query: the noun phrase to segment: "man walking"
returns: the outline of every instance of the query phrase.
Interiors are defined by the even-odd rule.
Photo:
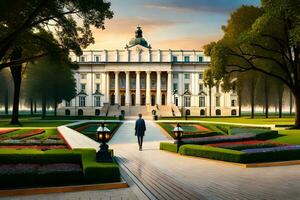
[[[142,114],[139,114],[139,119],[136,120],[135,127],[135,136],[137,136],[138,140],[139,150],[141,151],[142,149],[143,137],[146,130],[145,122],[143,118],[142,120]]]

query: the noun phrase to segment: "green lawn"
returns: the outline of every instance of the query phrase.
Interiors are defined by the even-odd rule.
[[[279,133],[281,136],[277,138],[272,140],[273,141],[287,143],[292,144],[296,144],[300,145],[300,130],[280,130]]]
[[[268,119],[261,117],[259,117],[252,119],[248,117],[219,117],[207,118],[209,117],[201,118],[196,118],[190,117],[192,118],[188,118],[188,120],[210,121],[217,122],[241,123],[250,124],[267,124],[286,125],[293,125],[294,123],[295,118],[291,117],[277,118],[268,118]],[[183,120],[186,118],[162,118],[162,120],[172,120],[172,119],[176,121],[177,120]]]
[[[36,120],[25,119],[21,119],[20,122],[22,123],[22,127],[36,127],[34,128],[43,127],[55,127],[70,123],[75,122],[73,121],[65,120],[61,121],[57,120],[40,120],[34,119]],[[7,120],[3,120],[1,121],[0,122],[0,127],[19,127],[19,125],[10,125],[9,122],[11,121]]]

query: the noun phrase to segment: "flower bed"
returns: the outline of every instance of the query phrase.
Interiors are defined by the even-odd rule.
[[[27,148],[34,149],[44,150],[55,149],[65,149],[68,147],[65,145],[8,145],[6,146],[0,146],[0,149],[12,148],[13,149],[29,149]]]
[[[244,141],[230,142],[226,142],[216,143],[208,144],[209,146],[218,147],[226,148],[227,147],[239,146],[244,145],[249,145],[258,144],[265,143],[265,141],[259,140],[247,140],[249,141]]]
[[[267,148],[263,148],[249,149],[242,150],[242,152],[244,152],[248,154],[258,153],[275,152],[283,151],[300,150],[300,145],[288,145],[284,146],[280,146]]]
[[[20,129],[4,129],[0,130],[0,135],[10,133],[18,130]]]
[[[24,138],[33,136],[41,134],[45,132],[45,130],[43,129],[34,129],[36,130],[32,130],[32,131],[21,134],[16,135],[11,137],[13,139],[22,139]]]

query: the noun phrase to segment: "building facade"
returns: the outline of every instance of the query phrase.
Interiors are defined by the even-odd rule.
[[[69,102],[64,102],[59,105],[59,115],[86,115],[117,116],[123,113],[126,115],[135,115],[139,113],[146,115],[151,115],[155,113],[160,116],[180,116],[184,115],[199,116],[209,116],[209,100],[208,89],[203,82],[203,75],[205,70],[209,68],[210,58],[204,55],[202,51],[194,50],[154,50],[143,37],[141,27],[136,27],[135,36],[123,50],[113,50],[91,51],[84,52],[81,57],[71,56],[71,59],[78,62],[80,67],[75,73],[77,92],[76,97]],[[223,93],[219,85],[212,88],[211,111],[212,116],[223,116],[238,115],[237,95],[235,89],[228,93]]]

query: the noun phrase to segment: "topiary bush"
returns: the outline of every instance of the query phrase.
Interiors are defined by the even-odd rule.
[[[161,142],[160,145],[160,150],[165,150],[170,152],[174,152],[177,153],[177,145],[173,143]]]
[[[241,157],[245,153],[238,151],[226,149],[212,147],[208,146],[200,145],[184,145],[179,148],[179,153],[183,155],[194,156],[208,158],[225,161],[233,162],[242,163],[243,161]]]

